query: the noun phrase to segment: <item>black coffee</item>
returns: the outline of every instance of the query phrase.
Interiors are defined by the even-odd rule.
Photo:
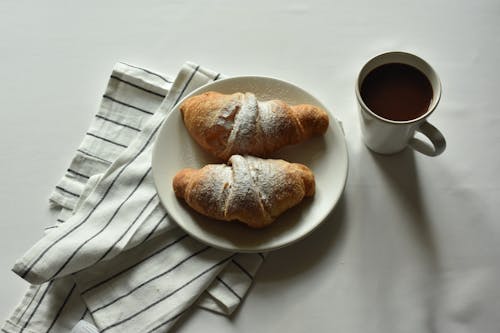
[[[380,116],[386,119],[398,121],[403,121],[415,119],[426,113],[428,110],[433,94],[432,86],[426,76],[420,71],[412,66],[400,63],[389,63],[376,68],[369,73],[363,81],[360,89],[361,97],[370,110]]]

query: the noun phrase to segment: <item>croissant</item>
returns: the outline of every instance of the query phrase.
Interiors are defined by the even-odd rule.
[[[265,159],[249,156],[232,155],[227,164],[209,164],[200,169],[183,169],[176,174],[173,180],[173,188],[176,196],[185,200],[188,205],[199,213],[218,220],[231,221],[237,220],[244,223],[253,228],[261,228],[270,224],[283,212],[302,201],[304,197],[313,195],[315,190],[314,175],[309,168],[301,164],[288,162],[276,159]]]
[[[307,104],[291,106],[280,100],[258,101],[253,93],[236,93],[228,95],[215,92],[207,92],[200,95],[193,96],[185,100],[180,107],[184,122],[189,133],[199,145],[217,157],[225,161],[233,154],[250,155],[265,157],[284,146],[299,143],[313,136],[323,134],[327,130],[329,122],[327,113],[319,107]]]

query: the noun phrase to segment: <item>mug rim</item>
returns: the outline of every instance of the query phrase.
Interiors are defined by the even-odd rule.
[[[356,95],[358,102],[362,107],[363,111],[367,112],[374,117],[384,122],[392,124],[410,124],[418,122],[428,117],[432,113],[433,113],[440,101],[442,88],[440,79],[433,67],[423,59],[414,54],[402,51],[389,51],[377,55],[368,60],[361,68],[357,76],[355,88]],[[430,71],[433,75],[437,84],[437,88],[435,93],[433,89],[433,105],[423,114],[417,118],[406,120],[393,120],[382,117],[374,112],[366,105],[361,96],[360,89],[361,81],[360,83],[361,75],[367,66],[378,58],[390,56],[391,55],[400,55],[412,57],[423,63],[424,65],[428,67]],[[431,83],[432,81],[427,74],[419,70]],[[386,64],[390,63],[392,62],[386,62],[373,68],[372,70]],[[413,64],[403,63],[410,66],[415,67]]]

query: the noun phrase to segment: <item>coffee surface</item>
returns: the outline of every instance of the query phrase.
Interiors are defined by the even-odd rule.
[[[432,99],[433,93],[432,87],[426,76],[420,71],[412,66],[400,63],[389,63],[376,68],[369,73],[363,81],[360,89],[361,97],[370,110],[383,118],[396,121],[405,121],[415,119],[421,116],[427,112]]]

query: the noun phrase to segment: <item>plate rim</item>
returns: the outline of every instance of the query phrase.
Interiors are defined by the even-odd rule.
[[[153,182],[159,198],[169,217],[176,225],[193,238],[205,244],[221,250],[239,253],[252,253],[267,252],[277,250],[293,244],[303,239],[309,235],[321,225],[323,224],[330,214],[334,211],[344,194],[346,188],[349,171],[349,158],[346,139],[344,129],[340,120],[332,114],[328,108],[314,95],[297,85],[289,81],[270,76],[254,75],[244,75],[240,76],[232,76],[207,83],[195,89],[189,93],[172,106],[165,118],[160,128],[153,144],[151,162]],[[330,209],[326,209],[324,214],[319,218],[317,223],[310,228],[305,232],[297,237],[277,245],[254,248],[250,247],[239,248],[222,246],[206,239],[203,239],[191,231],[175,218],[171,214],[165,201],[158,186],[159,181],[158,177],[157,163],[153,162],[157,159],[160,144],[159,139],[166,127],[170,118],[175,116],[174,110],[188,98],[197,94],[216,84],[220,84],[220,82],[225,82],[238,80],[248,80],[246,79],[261,80],[272,80],[279,84],[284,83],[291,86],[295,89],[297,89],[319,102],[320,106],[327,112],[331,120],[329,126],[336,127],[337,132],[339,132],[342,139],[342,146],[345,156],[345,162],[342,174],[343,174],[342,185],[338,197],[332,199],[334,202]]]

